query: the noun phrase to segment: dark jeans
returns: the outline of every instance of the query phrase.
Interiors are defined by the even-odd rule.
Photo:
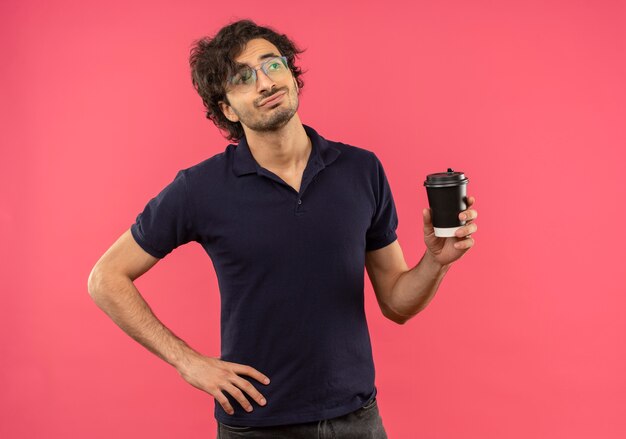
[[[365,406],[347,415],[325,420],[306,423],[265,427],[242,427],[226,425],[218,421],[218,432],[217,439],[251,438],[260,439],[388,439],[382,423],[377,404],[376,397]]]

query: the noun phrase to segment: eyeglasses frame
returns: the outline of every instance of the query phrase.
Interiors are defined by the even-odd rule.
[[[287,56],[277,56],[266,60],[266,61],[262,62],[260,66],[255,68],[250,66],[246,65],[245,66],[251,69],[253,73],[254,81],[252,86],[256,85],[258,78],[257,71],[262,70],[265,75],[269,77],[267,70],[267,66],[273,61],[279,58],[283,63],[287,70],[290,70]],[[240,84],[236,84],[232,83],[232,79],[239,73],[234,74],[228,79],[228,83],[233,87],[237,87],[242,85]]]

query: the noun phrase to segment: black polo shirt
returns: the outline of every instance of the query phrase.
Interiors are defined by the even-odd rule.
[[[179,246],[192,240],[200,243],[210,257],[217,276],[221,300],[221,360],[252,366],[271,378],[271,384],[265,385],[245,376],[268,400],[264,407],[248,397],[254,409],[250,414],[227,392],[223,391],[236,412],[229,416],[215,400],[215,417],[222,423],[239,426],[268,426],[309,422],[341,416],[358,409],[376,395],[374,364],[364,306],[364,276],[365,252],[381,248],[395,241],[398,220],[393,197],[381,163],[372,151],[325,139],[305,124],[305,131],[312,141],[312,150],[305,169],[299,193],[280,178],[256,162],[244,137],[237,145],[231,144],[221,153],[177,173],[175,179],[147,204],[131,227],[132,236],[146,252],[160,259]]]

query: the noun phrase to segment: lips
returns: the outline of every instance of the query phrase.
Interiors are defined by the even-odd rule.
[[[262,101],[260,105],[261,107],[266,105],[267,104],[271,104],[276,102],[287,92],[285,91],[281,92],[278,92]]]

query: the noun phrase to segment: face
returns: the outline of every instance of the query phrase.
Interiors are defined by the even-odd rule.
[[[226,95],[231,105],[220,101],[220,107],[227,118],[233,122],[241,122],[245,131],[251,130],[265,132],[278,130],[288,123],[295,114],[299,105],[297,84],[290,71],[279,81],[274,80],[267,76],[260,67],[262,63],[268,59],[267,55],[278,56],[282,55],[274,45],[265,39],[253,39],[248,42],[243,51],[234,61],[259,69],[256,73],[257,77],[256,83],[250,91],[242,92],[233,87],[228,87]],[[264,100],[271,96],[277,99],[264,105]],[[276,96],[283,94],[280,98]]]

